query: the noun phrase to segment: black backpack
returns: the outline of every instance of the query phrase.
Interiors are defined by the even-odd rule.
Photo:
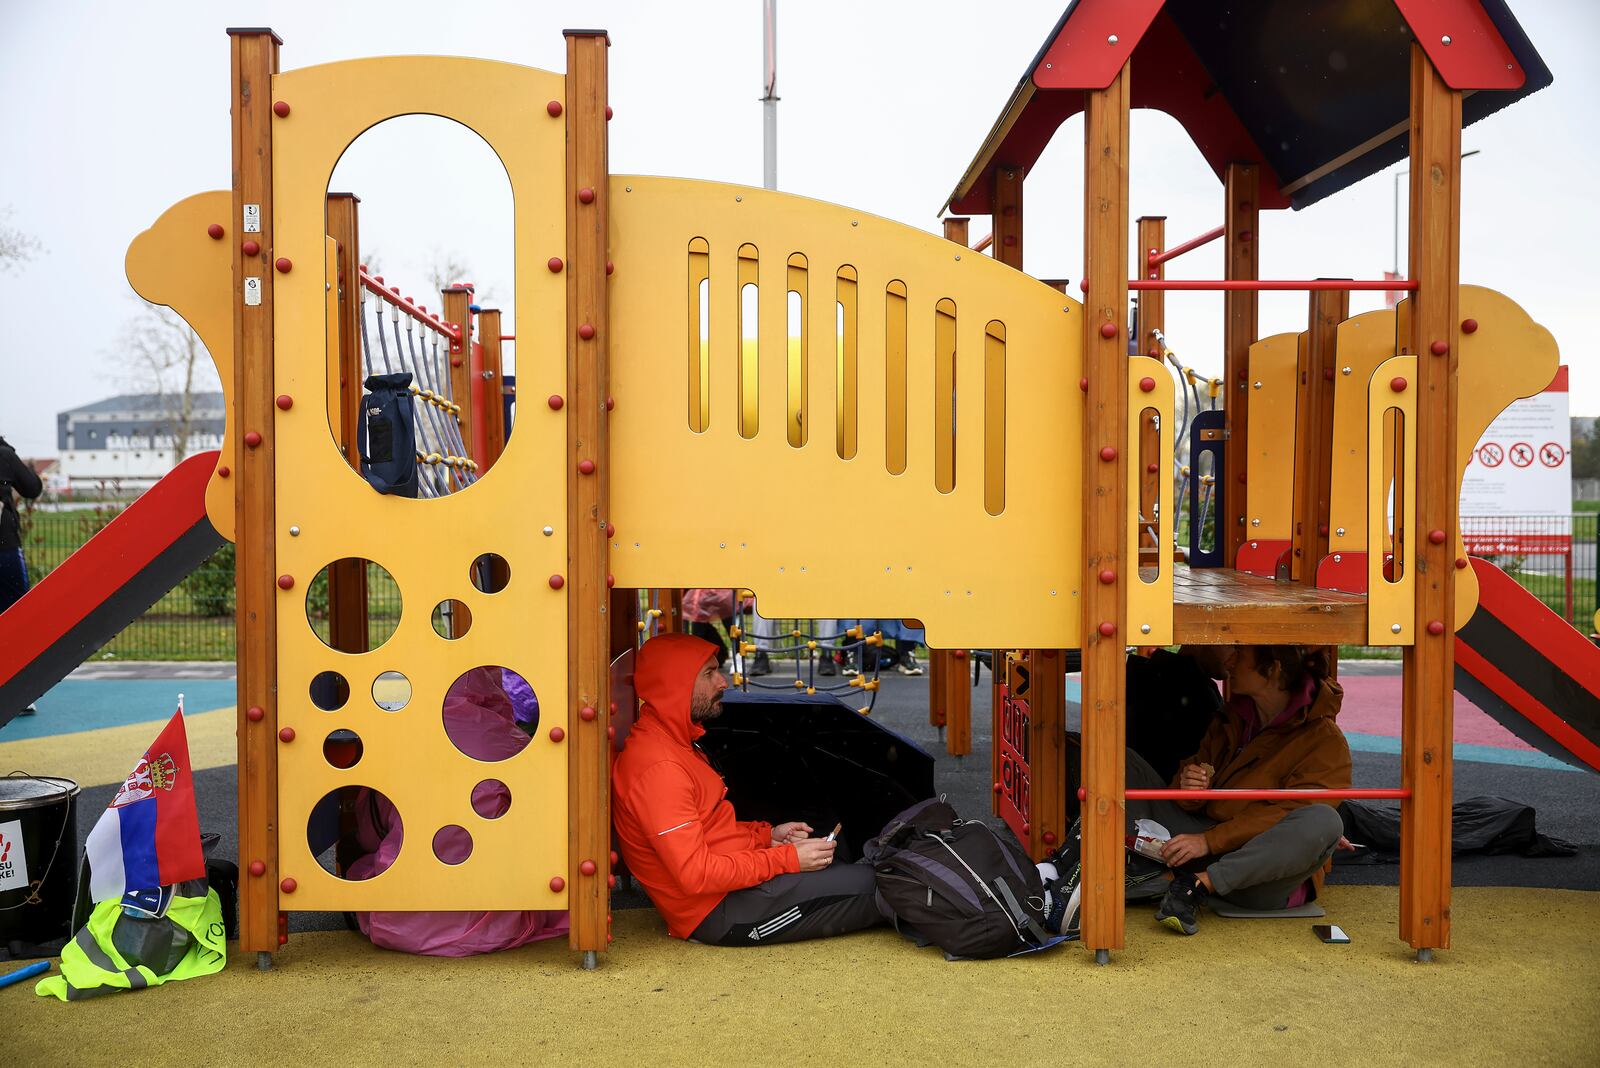
[[[935,944],[951,959],[1001,957],[1043,948],[1062,940],[1047,933],[1042,922],[1045,892],[1036,867],[1019,848],[980,822],[964,822],[941,800],[928,800],[895,818],[880,837],[868,843],[864,855],[875,866],[879,906],[894,919],[896,928],[922,945]]]
[[[363,416],[358,425],[358,447],[363,457],[363,474],[369,483],[383,493],[410,498],[418,497],[418,470],[415,447],[414,405],[409,390],[412,378],[409,372],[369,376],[364,383],[367,393],[362,397]]]

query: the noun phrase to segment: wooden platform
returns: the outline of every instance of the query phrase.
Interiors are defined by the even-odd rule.
[[[1228,569],[1193,569],[1179,565],[1174,574],[1175,641],[1181,644],[1299,644],[1304,645],[1367,644],[1367,608],[1365,595],[1324,590],[1255,576]]]

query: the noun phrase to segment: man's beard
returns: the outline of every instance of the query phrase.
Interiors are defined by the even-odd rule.
[[[701,722],[719,716],[722,710],[722,699],[720,693],[703,702],[697,699],[691,701],[691,722]]]

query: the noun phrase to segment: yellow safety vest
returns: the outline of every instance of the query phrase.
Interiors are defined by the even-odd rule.
[[[100,901],[74,939],[64,947],[60,962],[61,974],[45,978],[35,986],[36,995],[53,996],[64,1001],[81,1000],[120,990],[138,989],[215,973],[226,965],[226,941],[219,897],[214,888],[203,897],[174,896],[165,918],[191,932],[195,941],[171,973],[159,974],[142,965],[130,965],[114,946],[113,931],[122,914],[120,898]]]

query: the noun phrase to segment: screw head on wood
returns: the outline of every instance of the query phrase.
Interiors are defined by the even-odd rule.
[[[285,726],[278,733],[280,741],[284,743],[289,743],[293,741],[296,736],[295,730],[291,727]]]
[[[595,190],[591,187],[586,186],[580,188],[577,195],[580,203],[589,204],[593,202],[595,198]]]
[[[1461,332],[1468,334],[1475,333],[1478,328],[1478,323],[1475,319],[1469,318],[1462,321],[1460,325]]]
[[[279,257],[275,262],[275,266],[278,271],[286,274],[291,272],[293,268],[292,261],[286,257]]]
[[[1147,393],[1151,392],[1155,389],[1156,383],[1152,377],[1147,376],[1140,379],[1139,386],[1140,390]]]
[[[272,107],[274,114],[280,118],[286,117],[290,114],[291,108],[287,101],[279,100],[274,103]]]
[[[546,106],[547,113],[552,117],[559,117],[563,111],[563,105],[561,101],[557,100],[550,100]]]
[[[1396,623],[1391,625],[1391,632],[1395,634],[1401,633],[1402,627],[1400,623]]]
[[[1403,377],[1397,376],[1391,380],[1390,385],[1391,390],[1397,393],[1404,392],[1408,385],[1407,380]]]
[[[287,591],[293,588],[295,581],[292,575],[286,574],[278,576],[277,583],[279,588]]]
[[[207,232],[210,237],[215,240],[220,240],[225,234],[224,228],[220,224],[214,223],[208,226]]]
[[[554,743],[560,743],[564,740],[565,732],[560,726],[550,728],[549,735],[550,740]]]
[[[577,333],[579,337],[584,340],[591,340],[595,335],[595,327],[589,323],[584,323],[579,326]]]
[[[283,411],[289,411],[293,406],[294,402],[292,396],[285,394],[277,396],[275,402],[276,406]]]
[[[551,273],[560,273],[564,267],[564,261],[559,257],[550,257],[547,263],[548,268]]]
[[[564,576],[558,574],[554,574],[549,577],[548,584],[554,590],[559,590],[563,588],[565,584]]]
[[[286,894],[294,893],[297,888],[297,881],[291,877],[287,877],[281,880],[280,885],[281,891]]]
[[[256,877],[260,877],[264,875],[266,870],[266,866],[262,860],[254,860],[250,862],[248,869],[251,876]]]
[[[241,250],[244,255],[252,258],[260,253],[260,246],[258,242],[252,239],[247,239],[241,243]]]
[[[564,405],[564,398],[560,395],[551,395],[547,400],[547,404],[551,410],[558,411],[562,409]]]

